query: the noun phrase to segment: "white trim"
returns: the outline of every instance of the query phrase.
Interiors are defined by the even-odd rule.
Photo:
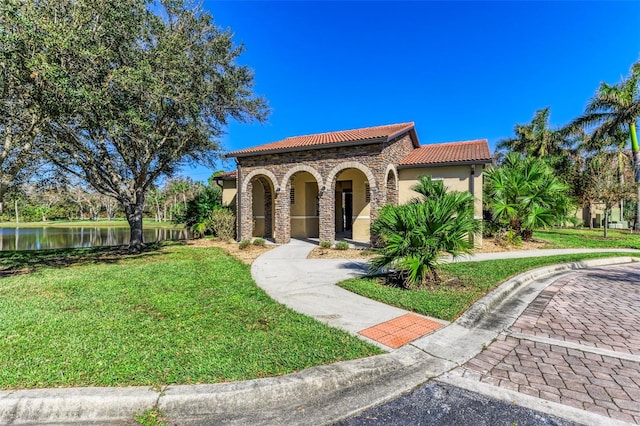
[[[354,218],[354,220],[363,219],[370,219],[370,216],[366,215],[368,216],[358,216]]]
[[[291,219],[319,219],[319,216],[290,216]]]

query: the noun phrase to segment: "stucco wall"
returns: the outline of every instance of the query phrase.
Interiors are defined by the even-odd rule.
[[[482,219],[482,177],[483,165],[475,165],[475,169],[473,177],[473,185],[470,185],[471,170],[471,166],[467,165],[460,166],[423,167],[407,168],[403,168],[399,170],[399,200],[401,204],[405,203],[418,196],[416,192],[410,189],[418,182],[419,176],[428,175],[435,179],[441,179],[446,187],[450,190],[459,191],[469,191],[473,188],[474,202],[474,216],[478,219]]]
[[[291,237],[296,238],[317,238],[319,233],[318,195],[318,185],[313,175],[307,172],[300,172],[293,175],[291,179],[291,187],[288,194],[286,194],[291,199],[291,188],[294,190],[294,203],[290,204],[290,215]]]
[[[236,181],[228,180],[224,180],[226,181],[222,181],[222,201],[223,205],[231,207],[234,209],[236,208],[236,202],[237,190]]]

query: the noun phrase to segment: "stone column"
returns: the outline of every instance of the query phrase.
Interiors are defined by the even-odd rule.
[[[240,193],[240,206],[239,213],[240,231],[239,240],[251,239],[253,232],[253,182],[249,182],[245,190]]]
[[[371,192],[370,211],[370,241],[371,245],[375,246],[378,236],[371,231],[371,227],[377,218],[380,208],[385,204],[386,200],[386,194],[384,189],[380,187],[370,187]]]
[[[325,190],[320,192],[319,205],[319,241],[328,241],[332,243],[335,241],[335,190],[334,188],[335,182],[333,182],[330,188],[325,188]]]
[[[287,244],[290,240],[290,200],[288,194],[288,187],[291,185],[287,185],[287,188],[282,189],[278,192],[276,192],[275,205],[275,228],[274,239],[277,244]]]

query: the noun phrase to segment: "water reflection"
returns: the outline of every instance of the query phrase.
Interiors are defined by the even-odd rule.
[[[99,227],[53,227],[31,228],[0,228],[0,251],[17,250],[37,250],[63,248],[70,248],[125,245],[129,243],[130,232],[128,228]],[[187,230],[159,228],[144,228],[144,242],[152,242],[166,240],[180,240],[189,238]]]

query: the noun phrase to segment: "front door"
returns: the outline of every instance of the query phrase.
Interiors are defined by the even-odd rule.
[[[343,229],[351,231],[352,230],[353,216],[353,194],[351,189],[344,191],[344,225]]]

